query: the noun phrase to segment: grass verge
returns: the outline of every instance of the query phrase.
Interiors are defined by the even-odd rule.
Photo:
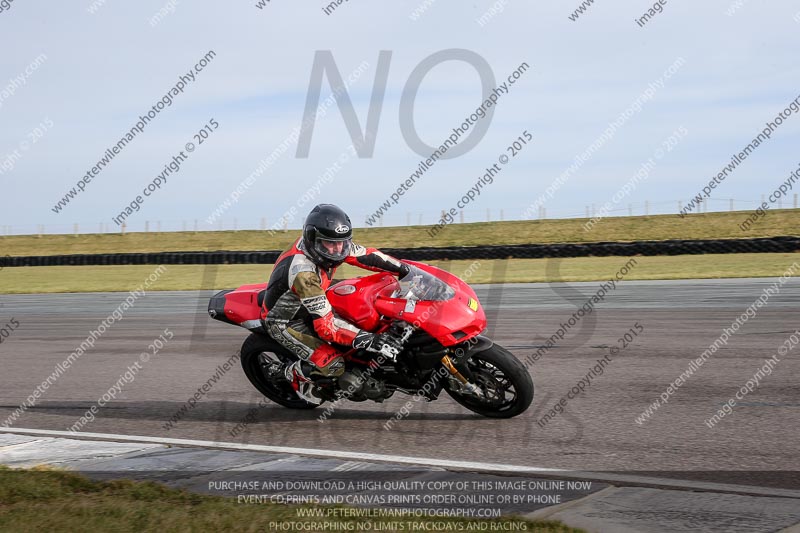
[[[499,283],[596,281],[611,278],[629,259],[621,257],[586,257],[588,258],[437,261],[433,263],[472,283]],[[16,294],[79,292],[126,292],[138,286],[157,268],[154,264],[129,266],[49,267],[23,267],[3,269],[0,273],[0,293]],[[692,279],[756,277],[776,277],[782,275],[791,264],[800,259],[800,254],[738,254],[636,257],[637,265],[625,276],[626,280]],[[150,290],[189,290],[233,288],[244,284],[266,282],[271,272],[273,265],[166,265],[166,270]],[[367,275],[368,271],[345,265],[335,273],[338,279]]]
[[[222,497],[195,494],[151,482],[116,481],[97,482],[75,473],[49,469],[15,470],[0,466],[0,528],[4,531],[112,531],[116,532],[169,531],[320,531],[348,531],[347,524],[352,524],[354,531],[363,519],[332,516],[319,519],[299,517],[295,506],[268,503],[255,505],[237,504],[235,500]],[[523,527],[509,529],[548,533],[582,533],[556,522],[537,522],[520,519],[476,520],[441,518],[386,519],[370,518],[374,531],[411,531],[411,523],[442,524],[444,528],[416,530],[468,530],[469,524],[514,523]],[[289,524],[289,528],[281,528],[280,524]]]
[[[681,239],[724,239],[800,235],[800,210],[785,209],[772,211],[747,232],[740,231],[739,224],[746,219],[748,212],[707,213],[689,215],[682,219],[675,215],[624,217],[610,217],[602,220],[588,232],[582,228],[588,219],[565,219],[458,224],[451,224],[433,239],[426,233],[430,226],[417,226],[355,229],[355,240],[361,244],[378,247],[419,247],[468,246],[496,244],[562,243]],[[285,250],[300,234],[299,229],[286,232],[278,232],[271,236],[266,231],[240,231],[104,234],[21,236],[0,236],[0,252],[14,256],[179,251],[242,250]]]

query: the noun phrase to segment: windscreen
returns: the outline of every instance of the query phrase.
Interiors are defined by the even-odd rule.
[[[392,294],[392,297],[420,301],[436,301],[449,300],[455,296],[455,290],[440,279],[425,271],[409,264],[410,272],[404,277],[399,280],[400,287]]]

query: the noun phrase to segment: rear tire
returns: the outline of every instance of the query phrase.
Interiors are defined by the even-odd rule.
[[[313,409],[318,406],[299,398],[284,374],[285,365],[297,360],[296,356],[292,355],[274,340],[262,334],[253,333],[245,341],[242,346],[240,360],[245,374],[252,385],[269,399],[278,404],[291,409]]]
[[[474,412],[490,418],[511,418],[524,412],[532,402],[534,394],[534,387],[532,379],[524,365],[510,352],[497,344],[493,344],[490,348],[473,354],[467,359],[467,364],[475,379],[475,384],[481,388],[488,399],[481,399],[469,394],[452,391],[449,380],[445,388],[452,398],[461,405]]]

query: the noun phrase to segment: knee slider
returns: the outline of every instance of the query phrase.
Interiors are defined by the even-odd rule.
[[[329,344],[325,344],[316,349],[310,358],[310,362],[314,364],[322,375],[329,377],[336,377],[340,376],[344,373],[345,369],[344,359],[339,351]]]

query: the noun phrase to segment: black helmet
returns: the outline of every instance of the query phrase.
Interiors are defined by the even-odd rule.
[[[350,219],[343,210],[333,204],[319,204],[313,208],[305,220],[303,228],[303,235],[304,253],[316,264],[324,268],[332,268],[341,264],[351,251],[352,228]]]

